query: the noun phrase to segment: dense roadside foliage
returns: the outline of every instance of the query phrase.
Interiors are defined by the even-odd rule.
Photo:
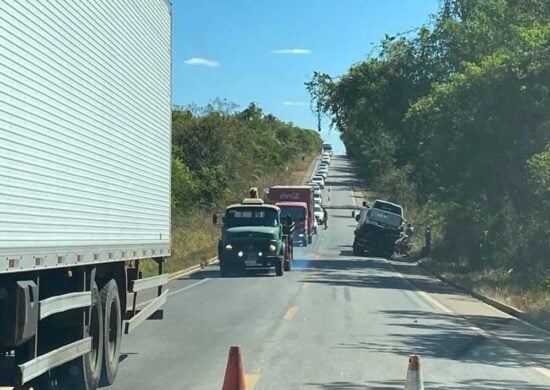
[[[462,264],[469,269],[502,269],[520,280],[543,288],[550,285],[550,79],[550,2],[546,0],[445,0],[429,26],[420,27],[413,36],[385,38],[377,56],[352,66],[347,73],[337,78],[317,72],[307,84],[316,107],[331,117],[363,180],[379,193],[418,211],[415,222],[419,225],[432,224],[436,235],[436,253],[443,260]]]
[[[252,185],[262,188],[271,184],[269,180],[293,170],[292,164],[319,151],[321,147],[321,140],[316,132],[299,128],[289,123],[282,122],[270,114],[265,115],[259,107],[253,103],[241,111],[236,111],[234,106],[224,101],[217,100],[205,108],[175,108],[172,114],[173,139],[172,192],[173,215],[177,218],[187,217],[197,211],[212,210],[229,202],[241,199]]]

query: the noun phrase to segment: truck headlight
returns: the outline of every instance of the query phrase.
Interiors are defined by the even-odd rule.
[[[234,247],[230,244],[227,244],[225,247],[225,248],[227,251],[231,251],[233,248]]]
[[[304,237],[304,234],[300,234],[297,236],[301,237]]]
[[[276,245],[272,244],[270,244],[268,248],[270,252],[275,252],[277,248]]]

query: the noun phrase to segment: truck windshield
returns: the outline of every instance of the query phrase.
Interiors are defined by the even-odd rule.
[[[391,204],[387,203],[380,202],[376,202],[373,204],[373,208],[393,213],[401,216],[402,214],[402,210],[401,208]]]
[[[227,210],[225,217],[224,224],[225,227],[257,226],[266,226],[275,227],[279,225],[279,220],[277,211],[275,209],[267,208],[254,208],[248,207],[246,208],[234,208]]]
[[[305,219],[306,215],[306,211],[304,207],[298,206],[280,206],[281,210],[281,214],[284,218],[290,216],[291,216],[292,220],[295,221],[301,221]]]

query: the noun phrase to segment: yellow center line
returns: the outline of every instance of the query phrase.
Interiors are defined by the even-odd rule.
[[[254,390],[255,387],[260,378],[260,375],[258,374],[246,374],[245,377],[245,385],[247,390]]]
[[[540,373],[548,378],[550,378],[550,370],[546,368],[542,367],[534,367],[534,369]]]
[[[285,320],[292,320],[295,316],[297,312],[297,307],[292,307],[288,309],[284,317]]]
[[[532,366],[531,368],[538,372],[540,374],[550,379],[550,370],[544,367],[540,366]],[[532,362],[527,360],[526,363],[532,364]]]

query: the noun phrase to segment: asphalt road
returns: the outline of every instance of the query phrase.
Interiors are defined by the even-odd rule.
[[[352,208],[362,200],[353,190],[353,173],[345,158],[336,158],[331,166],[325,198],[329,211],[329,228],[319,232],[312,245],[295,250],[295,269],[280,278],[270,272],[255,272],[244,277],[219,278],[217,265],[169,283],[171,293],[163,321],[148,321],[132,334],[123,338],[122,359],[117,380],[111,389],[221,389],[229,346],[241,346],[249,389],[403,389],[409,353],[419,354],[426,389],[484,389],[550,389],[550,355],[550,335],[454,290],[430,276],[414,265],[377,258],[355,257],[350,253],[355,221],[351,217]]]

